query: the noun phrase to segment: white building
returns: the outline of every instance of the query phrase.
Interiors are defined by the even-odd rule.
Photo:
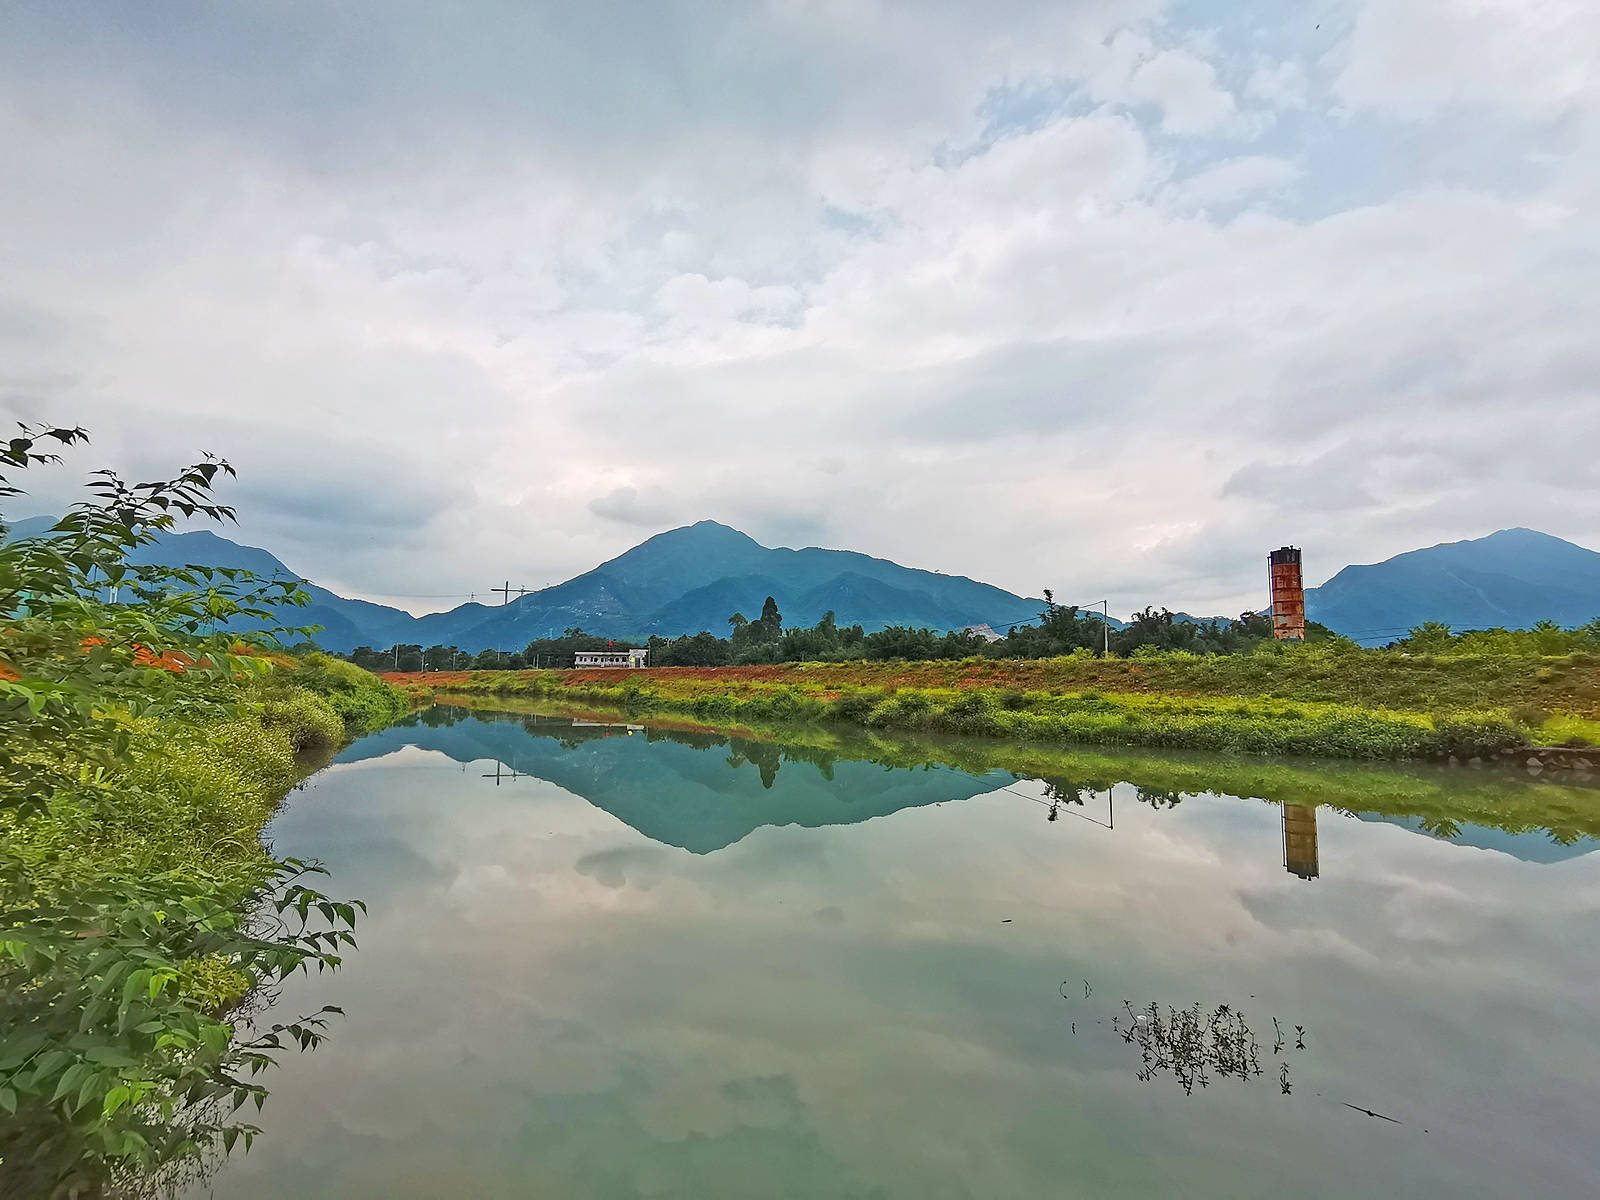
[[[575,669],[596,668],[645,668],[648,651],[644,648],[612,651],[575,651]]]

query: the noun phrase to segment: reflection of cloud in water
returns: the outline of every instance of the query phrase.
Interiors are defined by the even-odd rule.
[[[592,878],[607,888],[619,888],[628,885],[647,891],[656,886],[669,869],[667,852],[655,846],[629,846],[587,854],[576,861],[573,868],[577,873]]]
[[[613,738],[642,788],[660,760],[662,791],[640,812],[690,823],[690,843],[745,826],[739,838],[702,854],[654,842],[563,786],[533,778],[498,788],[421,751],[322,776],[284,817],[281,851],[328,857],[339,892],[384,898],[348,967],[315,994],[351,1012],[329,1046],[282,1071],[262,1142],[218,1181],[231,1196],[438,1195],[1050,1195],[1067,1179],[1084,1194],[1237,1194],[1281,1171],[1280,1153],[1293,1153],[1305,1192],[1381,1193],[1408,1179],[1424,1190],[1490,1195],[1508,1181],[1551,1195],[1600,1168],[1590,1141],[1556,1137],[1534,1114],[1595,1112],[1594,999],[1583,969],[1600,956],[1600,885],[1581,860],[1536,866],[1321,811],[1321,876],[1310,884],[1285,872],[1279,808],[1185,793],[1179,805],[1119,804],[1114,830],[1046,816],[1041,806],[1005,793],[883,811],[869,775],[851,784],[850,811],[878,818],[847,824],[787,823],[774,797],[795,796],[811,818],[829,813],[826,791],[784,788],[817,767],[784,761],[768,789],[749,764],[729,769],[726,748]],[[1234,999],[1251,1013],[1292,1013],[1319,1035],[1290,1105],[1270,1077],[1258,1088],[1210,1088],[1203,1103],[1138,1083],[1108,1014],[1066,1007],[1055,993],[1061,978],[1093,978],[1097,1004],[1147,997]],[[1318,1091],[1429,1125],[1437,1151],[1376,1122],[1322,1127],[1306,1116]],[[1490,1168],[1455,1152],[1462,1140],[1493,1150]],[[1070,1036],[1069,1022],[1099,1019],[1102,1037]],[[1507,1054],[1519,1069],[1485,1089]],[[609,787],[626,775],[599,763]]]

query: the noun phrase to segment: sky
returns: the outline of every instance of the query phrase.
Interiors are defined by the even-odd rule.
[[[503,582],[539,588],[581,572],[661,530],[710,517],[777,545],[849,548],[1063,600],[1229,613],[1264,605],[1266,551],[1300,544],[1311,584],[1350,564],[1522,524],[1600,549],[1600,7],[1585,0],[1309,0],[1301,4],[1140,0],[535,2],[0,2],[0,419],[85,425],[94,441],[6,509],[13,518],[61,508],[84,473],[104,465],[144,479],[214,451],[237,467],[235,536],[334,590],[427,612]]]

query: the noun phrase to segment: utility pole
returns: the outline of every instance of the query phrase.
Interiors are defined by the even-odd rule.
[[[503,594],[502,605],[508,604],[513,592],[517,593],[517,598],[520,599],[527,594],[528,590],[525,586],[516,588],[512,588],[507,579],[503,587],[489,589],[492,593]]]
[[[1099,602],[1093,602],[1102,604],[1103,624],[1103,657],[1109,657],[1109,634],[1110,630],[1109,617],[1108,600],[1103,600]]]

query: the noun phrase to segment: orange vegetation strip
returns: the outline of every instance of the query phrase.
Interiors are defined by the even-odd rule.
[[[890,688],[899,687],[946,689],[1016,688],[1022,690],[1061,691],[1113,684],[1116,691],[1186,694],[1185,690],[1146,677],[1141,665],[1117,659],[1108,671],[1093,661],[1065,667],[1059,662],[1035,661],[803,664],[762,664],[724,667],[599,668],[546,671],[465,671],[379,672],[384,681],[404,686],[441,688],[468,687],[481,680],[511,675],[521,679],[544,677],[552,691],[582,686],[622,686],[631,680],[644,683],[664,695],[700,694],[711,689],[745,691],[787,686],[835,699],[850,687]]]

